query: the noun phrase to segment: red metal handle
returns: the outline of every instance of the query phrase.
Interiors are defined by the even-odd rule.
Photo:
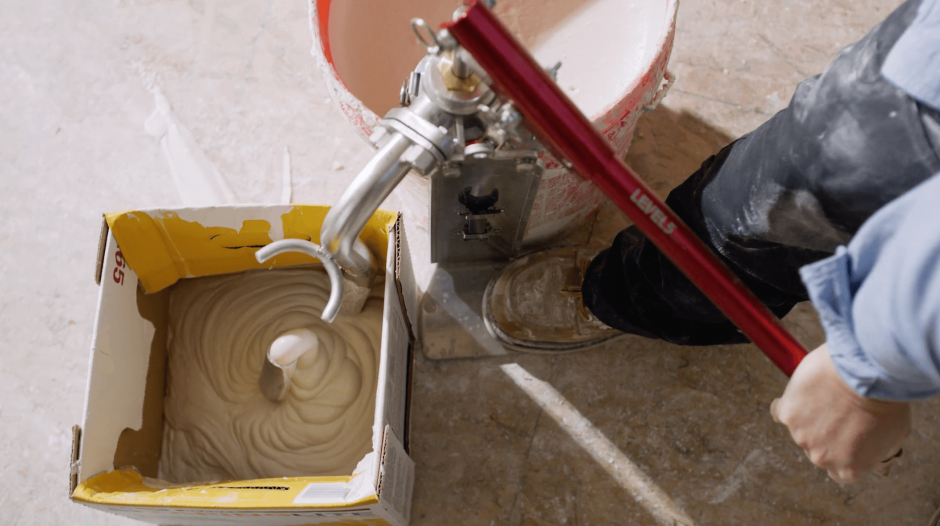
[[[464,0],[469,9],[455,21],[444,25],[461,45],[470,52],[481,67],[488,73],[496,89],[511,99],[527,120],[528,127],[571,164],[582,177],[592,181],[626,213],[649,239],[753,342],[789,377],[807,352],[776,318],[743,284],[642,181],[615,153],[609,144],[525,49],[479,0]]]

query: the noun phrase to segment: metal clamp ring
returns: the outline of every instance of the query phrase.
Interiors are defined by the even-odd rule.
[[[330,297],[321,314],[321,319],[331,324],[339,312],[344,293],[344,283],[341,269],[330,253],[317,244],[302,239],[285,239],[283,240],[275,241],[260,249],[255,254],[255,258],[259,263],[263,263],[269,259],[282,253],[297,252],[305,254],[318,259],[322,262],[330,280],[331,288]]]

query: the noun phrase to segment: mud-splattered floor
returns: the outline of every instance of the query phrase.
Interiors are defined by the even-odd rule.
[[[1,524],[114,525],[134,522],[70,504],[67,499],[69,427],[80,422],[97,289],[92,279],[101,212],[180,204],[161,145],[142,125],[155,108],[154,88],[168,98],[174,116],[227,181],[240,202],[277,202],[281,199],[285,146],[289,152],[295,202],[331,203],[371,153],[334,106],[312,56],[304,0],[112,2],[6,2],[0,18],[0,274],[4,288],[0,296],[0,520]],[[607,348],[557,357],[521,356],[443,361],[416,358],[411,450],[417,466],[412,525],[662,524],[670,518],[705,525],[921,525],[940,503],[940,402],[917,404],[915,430],[891,477],[841,487],[812,466],[767,415],[767,406],[786,381],[752,346],[683,348],[633,337]],[[733,137],[753,129],[785,105],[800,78],[819,73],[841,47],[857,39],[894,8],[898,0],[822,1],[682,0],[670,69],[679,77],[662,107],[642,118],[628,160],[662,196]],[[785,321],[809,347],[823,338],[810,306],[802,305]],[[626,222],[616,210],[605,205],[591,242],[607,242]]]

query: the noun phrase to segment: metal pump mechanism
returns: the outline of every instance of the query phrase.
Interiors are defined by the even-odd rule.
[[[440,357],[451,356],[454,349],[478,346],[490,354],[503,354],[500,342],[479,335],[487,333],[480,320],[480,293],[494,275],[523,249],[521,242],[544,167],[537,160],[544,148],[522,125],[522,115],[564,159],[561,163],[597,185],[680,270],[787,375],[791,374],[807,352],[774,316],[618,156],[607,140],[551,79],[554,67],[546,73],[491,11],[492,0],[466,0],[447,29],[436,34],[417,18],[411,25],[428,52],[401,89],[402,107],[388,112],[371,138],[380,150],[327,217],[321,233],[328,259],[334,258],[344,269],[344,281],[360,287],[374,277],[375,264],[356,238],[370,215],[410,169],[431,179],[431,258],[438,266],[418,309],[418,325],[426,351],[436,345]],[[355,293],[344,297],[342,284],[331,291],[350,307],[360,300]],[[502,99],[489,90],[494,82],[508,98]]]
[[[400,88],[400,107],[388,111],[369,139],[379,149],[330,210],[321,228],[321,247],[305,241],[287,240],[271,243],[258,257],[266,259],[283,252],[302,250],[321,259],[329,270],[337,264],[342,270],[343,280],[331,280],[331,299],[322,319],[332,321],[336,314],[360,312],[380,265],[357,237],[377,208],[410,171],[430,179],[431,195],[430,211],[431,263],[468,264],[506,261],[518,255],[534,198],[544,167],[537,157],[542,147],[522,124],[522,117],[511,102],[502,102],[490,88],[483,72],[472,57],[445,30],[435,33],[423,19],[412,19],[411,28],[428,52]],[[463,12],[463,7],[455,13],[455,18]],[[310,245],[303,249],[298,244]]]

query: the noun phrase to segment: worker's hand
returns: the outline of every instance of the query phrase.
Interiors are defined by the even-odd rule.
[[[795,442],[802,447],[815,465],[828,470],[829,476],[838,482],[852,482],[876,469],[882,462],[899,452],[902,441],[908,436],[911,428],[911,412],[909,403],[885,401],[864,398],[851,389],[840,377],[824,344],[806,356],[794,373],[782,397],[773,401],[770,410],[774,420],[787,426]]]

